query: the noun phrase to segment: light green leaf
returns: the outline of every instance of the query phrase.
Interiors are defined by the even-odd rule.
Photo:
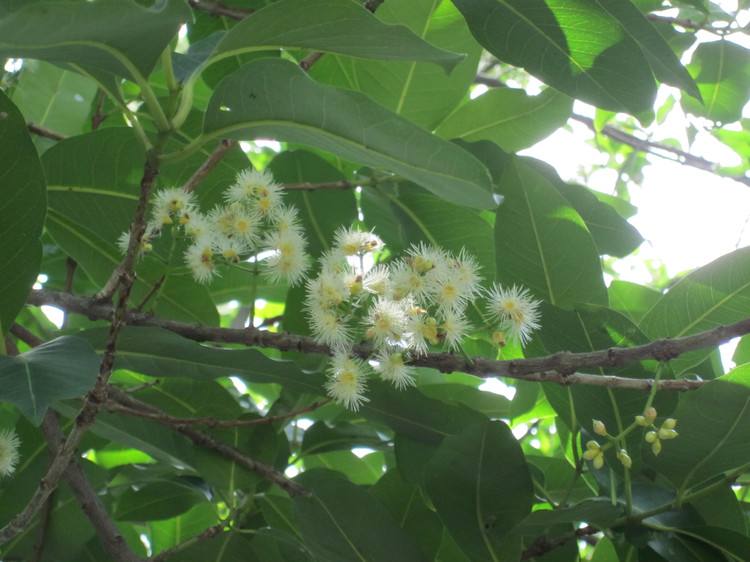
[[[436,134],[448,139],[457,138],[467,141],[490,140],[508,152],[515,152],[532,145],[541,140],[566,123],[571,113],[573,100],[551,88],[536,96],[528,96],[523,90],[508,88],[494,88],[475,99],[468,101],[447,117],[436,130]]]
[[[736,121],[742,116],[742,110],[746,103],[750,89],[750,51],[734,42],[723,40],[699,44],[688,67],[697,84],[703,99],[703,104],[689,98],[682,98],[681,103],[688,112],[724,123]]]
[[[440,517],[455,540],[474,562],[498,562],[503,559],[499,557],[506,536],[530,511],[533,500],[533,491],[528,469],[520,447],[509,429],[503,422],[486,422],[469,426],[460,433],[445,439],[429,463],[425,474],[426,490]]]
[[[151,73],[161,53],[177,32],[181,24],[186,23],[190,17],[190,11],[181,0],[167,0],[156,7],[148,8],[129,0],[99,0],[95,2],[56,2],[52,1],[32,2],[0,19],[0,55],[7,57],[43,59],[51,62],[66,63],[131,78],[140,83]]]
[[[608,289],[609,299],[611,308],[626,316],[635,324],[639,324],[644,315],[652,308],[661,297],[661,293],[655,289],[627,281],[615,280],[610,285]]]
[[[314,49],[318,51],[343,54],[361,58],[370,58],[390,60],[414,60],[429,61],[442,65],[447,72],[463,59],[462,55],[434,47],[403,26],[391,25],[381,22],[359,3],[353,0],[280,0],[254,13],[237,24],[224,36],[209,59],[209,63],[251,51],[287,47]]]
[[[4,273],[0,278],[0,338],[8,331],[22,307],[39,271],[42,251],[40,240],[46,207],[45,178],[34,146],[29,136],[23,116],[4,93],[0,90],[0,162],[6,163],[0,171],[0,238],[3,242],[0,248],[0,260]]]
[[[143,521],[169,519],[184,513],[197,504],[206,501],[205,496],[197,489],[186,482],[175,481],[152,482],[136,490],[131,488],[127,489],[119,498],[114,508],[113,515],[116,519],[123,521]]]
[[[569,95],[603,108],[635,114],[651,109],[656,92],[656,85],[652,73],[639,45],[596,0],[453,0],[464,15],[477,41],[503,62],[522,67],[543,81]]]
[[[464,19],[449,0],[412,0],[408,2],[386,2],[377,9],[376,16],[388,24],[402,24],[433,45],[452,51],[466,54],[466,58],[448,74],[433,64],[422,62],[378,61],[335,55],[324,57],[311,70],[311,75],[322,82],[362,92],[386,108],[428,129],[433,129],[464,97],[475,76],[481,49],[470,33]]]
[[[425,187],[437,195],[454,203],[481,208],[495,207],[489,174],[482,164],[462,149],[438,138],[384,109],[359,93],[341,90],[316,83],[294,64],[284,60],[263,59],[246,65],[225,79],[214,92],[206,113],[202,143],[211,138],[251,138],[268,137],[315,146],[362,164],[387,169]]]
[[[419,562],[425,560],[412,540],[399,526],[386,509],[362,488],[351,483],[338,473],[325,470],[306,471],[296,479],[301,485],[312,491],[312,495],[295,497],[294,502],[299,528],[307,546],[318,559],[330,562]]]
[[[522,159],[513,159],[506,167],[499,183],[499,189],[506,199],[496,212],[495,232],[497,280],[506,284],[520,283],[526,286],[537,296],[558,307],[570,307],[576,303],[607,304],[607,298],[597,249],[589,231],[580,215],[543,175]]]
[[[38,425],[42,420],[49,406],[60,400],[82,396],[92,387],[98,373],[99,361],[90,344],[79,338],[65,335],[15,357],[0,357],[0,401],[12,402],[31,420]]]

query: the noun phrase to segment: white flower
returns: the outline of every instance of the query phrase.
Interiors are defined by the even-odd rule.
[[[332,250],[324,253],[319,259],[322,272],[337,275],[345,275],[353,272],[354,271],[348,262],[345,255],[341,252],[337,250]]]
[[[239,262],[241,255],[247,252],[247,247],[241,242],[233,238],[222,237],[214,241],[214,249],[223,257],[229,261],[234,262]]]
[[[365,365],[358,359],[349,356],[343,352],[337,352],[332,359],[327,380],[325,386],[328,395],[338,403],[353,411],[357,411],[362,403],[369,401],[364,395],[366,388],[366,380]]]
[[[154,199],[153,210],[154,216],[160,218],[164,224],[170,224],[172,220],[165,220],[171,217],[178,217],[184,212],[190,211],[196,207],[195,195],[180,188],[167,188],[159,191],[155,194]]]
[[[323,271],[314,279],[309,280],[307,284],[307,292],[308,300],[318,304],[323,307],[328,307],[337,306],[347,300],[350,295],[350,289],[346,282],[345,276]]]
[[[501,327],[511,338],[520,340],[522,346],[530,339],[532,332],[540,328],[540,313],[539,308],[541,301],[534,299],[526,288],[514,285],[508,289],[498,284],[493,284],[493,288],[488,293],[487,313],[499,323]]]
[[[334,234],[334,248],[347,256],[363,255],[376,250],[383,246],[382,240],[378,236],[371,232],[365,232],[350,228],[340,227]]]
[[[390,275],[391,277],[391,295],[393,299],[400,300],[408,296],[412,296],[416,299],[421,301],[426,293],[427,286],[425,277],[404,261],[398,260],[391,265]]]
[[[273,216],[272,219],[272,225],[281,233],[292,232],[302,233],[302,226],[299,221],[298,210],[292,206],[281,206]]]
[[[154,228],[150,225],[148,225],[142,237],[139,251],[137,253],[137,257],[139,257],[143,254],[152,250],[152,242],[155,232]],[[129,249],[130,239],[130,231],[125,231],[118,237],[117,244],[118,248],[123,255],[125,255]]]
[[[184,224],[185,234],[195,240],[209,236],[211,229],[208,219],[203,215],[198,212],[193,212],[189,217],[189,221]]]
[[[401,390],[411,386],[415,386],[414,371],[413,367],[405,364],[403,354],[398,352],[391,352],[383,349],[376,357],[377,364],[375,368],[383,380],[392,382],[396,388]]]
[[[455,276],[456,281],[462,293],[470,300],[479,295],[481,291],[481,277],[479,274],[480,267],[476,258],[462,248],[457,258],[451,261],[451,265]]]
[[[261,219],[257,213],[241,209],[235,209],[232,226],[232,236],[238,238],[244,242],[249,246],[256,244],[260,235],[259,231]]]
[[[229,203],[247,203],[257,196],[260,188],[270,185],[274,183],[274,179],[272,175],[269,171],[259,171],[250,169],[246,169],[238,173],[234,184],[228,188],[225,194],[225,200]]]
[[[265,261],[265,274],[272,282],[277,283],[283,280],[287,281],[290,285],[295,285],[303,279],[308,268],[309,258],[305,251],[306,245],[304,237],[299,233],[292,231],[281,233],[277,231],[270,234],[264,242],[265,250],[274,252]]]
[[[447,265],[448,254],[443,249],[420,242],[418,245],[412,245],[407,251],[407,261],[413,269],[420,273],[426,273],[434,269],[443,270]]]
[[[406,326],[407,319],[403,309],[397,302],[382,298],[378,298],[370,308],[364,322],[367,327],[366,336],[374,341],[376,346],[380,347],[386,344],[392,344],[401,339]]]
[[[226,237],[231,237],[235,232],[235,221],[238,208],[226,205],[217,205],[209,212],[208,219],[213,230]]]
[[[194,279],[200,283],[207,283],[211,281],[216,273],[216,266],[213,258],[214,254],[213,248],[214,244],[210,238],[205,237],[195,242],[193,245],[189,246],[185,253],[185,260],[192,273]]]
[[[467,303],[468,295],[464,293],[455,273],[453,270],[448,269],[446,270],[435,270],[435,274],[431,275],[428,284],[428,291],[431,298],[441,312],[445,313],[453,311],[460,311],[464,309]]]
[[[408,335],[409,347],[415,351],[419,356],[427,353],[429,349],[429,345],[436,345],[439,343],[438,336],[438,328],[436,319],[430,316],[418,308],[416,312],[410,313],[406,328]]]
[[[456,350],[460,348],[461,342],[464,337],[471,328],[471,326],[463,314],[452,311],[448,311],[443,314],[442,321],[439,326],[440,335],[443,339],[446,346],[451,350]]]
[[[256,208],[258,213],[265,218],[272,218],[278,213],[282,205],[283,189],[280,185],[273,183],[268,183],[267,185],[259,186],[256,190]]]
[[[332,309],[326,308],[313,303],[307,306],[307,311],[310,321],[310,326],[315,339],[320,343],[327,345],[335,349],[341,349],[347,346],[351,341],[351,332],[346,322],[346,319],[340,316],[338,312]]]
[[[19,454],[18,450],[20,446],[20,441],[14,430],[10,429],[4,429],[0,431],[0,477],[6,477],[13,474],[19,461]]]
[[[366,273],[363,280],[363,286],[364,290],[370,293],[382,296],[388,292],[389,288],[389,271],[387,267],[383,265],[376,265],[368,271]]]

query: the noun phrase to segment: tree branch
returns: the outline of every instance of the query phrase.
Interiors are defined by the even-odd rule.
[[[42,137],[57,141],[63,140],[67,138],[67,136],[63,134],[32,123],[27,124],[28,131],[32,133]]]
[[[0,544],[4,544],[13,538],[26,528],[34,516],[43,506],[49,496],[56,488],[74,456],[79,443],[88,429],[93,423],[100,407],[106,400],[108,384],[114,365],[116,341],[127,314],[127,303],[134,280],[133,267],[145,228],[145,213],[148,200],[154,181],[158,173],[158,162],[157,153],[153,150],[148,153],[144,168],[139,199],[131,227],[131,239],[125,258],[117,269],[115,288],[120,284],[120,292],[117,305],[110,314],[112,318],[103,356],[95,384],[84,400],[83,405],[68,436],[54,457],[48,469],[24,509],[6,524],[0,531]]]
[[[182,187],[182,189],[188,192],[192,192],[197,186],[216,166],[222,159],[227,152],[236,145],[236,141],[229,139],[222,139],[217,146],[207,159],[194,173]]]
[[[188,0],[188,3],[193,9],[205,12],[210,15],[219,17],[222,16],[237,20],[242,20],[254,11],[253,9],[230,8],[224,5],[220,2],[208,2],[201,0]]]
[[[549,552],[567,544],[569,541],[580,538],[588,537],[600,531],[591,525],[588,525],[577,530],[573,533],[569,535],[565,535],[551,539],[543,536],[536,539],[527,549],[522,552],[521,561],[530,560],[544,555]]]
[[[113,401],[130,410],[138,410],[155,415],[152,420],[168,427],[190,439],[194,444],[213,451],[236,463],[246,469],[257,474],[280,487],[292,495],[308,495],[307,490],[297,483],[289,479],[272,467],[247,456],[235,448],[219,441],[208,435],[183,425],[173,425],[165,420],[169,417],[165,412],[133,397],[129,394],[116,387],[110,386],[109,393]]]
[[[673,359],[689,351],[716,346],[733,338],[750,333],[750,318],[728,325],[724,325],[699,333],[674,339],[668,338],[633,347],[617,347],[582,353],[561,352],[541,357],[509,360],[471,359],[448,353],[432,353],[410,360],[413,365],[434,368],[443,372],[459,371],[482,377],[504,376],[517,379],[541,382],[553,382],[564,385],[579,384],[636,390],[650,390],[654,380],[587,374],[576,371],[604,367],[618,367],[648,359],[663,361]],[[331,349],[309,337],[283,333],[275,333],[251,327],[241,329],[208,327],[163,319],[142,313],[128,312],[125,317],[129,325],[159,327],[193,340],[240,344],[310,353],[331,354]],[[68,311],[84,315],[93,320],[111,318],[112,307],[89,298],[75,296],[60,292],[32,291],[27,302],[36,306],[53,305]],[[660,381],[659,388],[663,390],[684,391],[700,387],[705,382],[698,380],[679,379]],[[369,345],[356,345],[353,350],[359,356],[368,358],[372,351]]]

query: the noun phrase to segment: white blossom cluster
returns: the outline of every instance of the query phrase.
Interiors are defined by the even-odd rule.
[[[453,351],[460,350],[462,339],[473,329],[466,315],[466,308],[483,294],[479,265],[475,257],[462,249],[457,255],[432,245],[412,245],[402,257],[366,270],[364,266],[367,256],[383,248],[382,242],[374,233],[342,228],[336,234],[333,248],[320,259],[320,274],[307,282],[306,310],[316,340],[331,347],[334,353],[328,373],[327,392],[337,402],[355,411],[366,400],[368,364],[352,354],[353,345],[364,338],[371,342],[375,352],[372,363],[381,378],[402,389],[415,384],[413,368],[408,365],[409,358],[426,354],[434,346]],[[515,286],[508,290],[496,285],[488,292],[487,312],[497,326],[494,339],[512,338],[524,343],[539,325],[538,301],[533,300],[527,291]]]
[[[2,429],[0,432],[0,477],[6,477],[13,474],[19,461],[19,453],[20,441],[14,430],[10,429]]]
[[[235,182],[224,193],[224,202],[205,213],[201,211],[195,195],[180,188],[162,189],[155,194],[141,248],[142,253],[152,249],[152,243],[165,229],[172,228],[173,234],[186,236],[190,243],[184,254],[184,259],[195,280],[201,283],[209,283],[217,274],[220,263],[238,263],[252,256],[263,257],[263,272],[273,282],[287,282],[292,285],[302,282],[309,264],[305,238],[296,208],[283,204],[283,187],[276,183],[268,171],[261,172],[249,169],[238,173]],[[130,236],[126,231],[120,237],[118,245],[123,253],[127,250]]]

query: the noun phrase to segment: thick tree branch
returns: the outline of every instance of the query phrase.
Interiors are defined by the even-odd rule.
[[[145,213],[150,193],[155,179],[158,173],[158,160],[156,152],[150,151],[145,162],[139,199],[131,227],[131,238],[127,253],[122,263],[118,266],[115,287],[121,286],[117,305],[111,313],[111,324],[97,378],[93,388],[84,399],[83,405],[68,436],[58,451],[25,508],[6,524],[0,531],[0,544],[4,544],[13,538],[26,528],[34,516],[43,506],[49,496],[56,488],[74,456],[78,445],[88,429],[93,423],[100,407],[106,401],[107,395],[108,381],[112,373],[115,357],[116,341],[127,314],[127,303],[134,280],[133,267],[145,228]]]
[[[195,172],[181,188],[188,192],[192,192],[198,185],[218,164],[229,150],[236,145],[236,141],[229,139],[222,139],[217,146],[207,159]]]
[[[572,540],[588,537],[600,531],[591,525],[588,525],[576,530],[574,533],[554,538],[540,537],[537,539],[522,553],[521,560],[531,560],[544,555],[551,551],[563,546]]]
[[[154,415],[152,420],[168,427],[190,439],[194,444],[213,451],[236,463],[246,469],[257,474],[285,490],[291,495],[304,495],[308,494],[307,490],[297,483],[289,479],[272,467],[247,456],[235,448],[219,441],[206,434],[183,425],[174,425],[164,420],[170,416],[159,409],[135,398],[129,394],[116,387],[110,386],[109,391],[112,400],[122,406],[130,410],[140,410]]]
[[[582,353],[561,352],[541,357],[510,360],[471,359],[448,353],[433,353],[411,360],[414,365],[434,368],[444,372],[460,371],[482,377],[504,376],[524,380],[559,383],[564,385],[579,384],[638,390],[650,390],[653,380],[587,374],[576,371],[605,367],[618,367],[648,359],[667,361],[689,351],[716,346],[733,338],[750,333],[750,318],[728,325],[724,325],[689,336],[656,340],[647,344],[625,348],[617,347]],[[309,337],[264,331],[251,327],[241,329],[208,327],[168,320],[141,313],[130,312],[125,316],[129,325],[159,327],[193,340],[240,344],[310,353],[330,354],[330,349]],[[27,302],[35,306],[52,305],[68,311],[84,315],[93,320],[111,318],[112,307],[90,298],[79,297],[60,292],[32,291]],[[690,390],[701,386],[704,381],[681,379],[660,381],[659,388],[665,390]],[[366,345],[354,346],[354,353],[364,357],[370,356],[372,349]]]

